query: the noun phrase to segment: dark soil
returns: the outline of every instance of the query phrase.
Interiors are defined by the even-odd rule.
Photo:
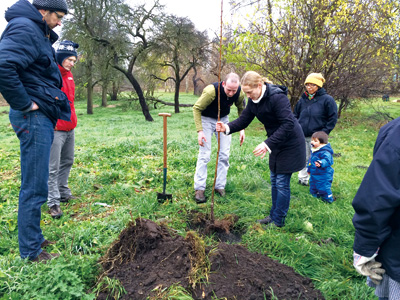
[[[227,215],[221,220],[216,219],[214,222],[211,221],[210,216],[198,211],[190,211],[189,214],[189,218],[188,227],[197,231],[200,235],[205,236],[212,236],[219,242],[227,242],[231,244],[236,244],[241,242],[241,237],[242,233],[234,228],[235,223],[238,221],[239,217],[231,214]]]
[[[158,225],[150,220],[142,219],[137,219],[134,224],[130,224],[120,235],[119,239],[111,246],[101,263],[107,276],[119,279],[127,293],[120,299],[145,299],[149,296],[157,300],[163,289],[174,284],[179,284],[192,294],[193,299],[212,299],[221,298],[228,299],[259,300],[272,299],[272,294],[279,299],[324,299],[320,291],[315,289],[310,279],[301,276],[290,267],[284,265],[264,255],[249,252],[244,246],[219,243],[216,249],[204,248],[201,238],[192,232],[188,233],[186,239],[178,235],[171,229],[164,225]],[[104,292],[96,299],[106,299],[108,293]],[[200,279],[194,275],[203,273]],[[204,258],[208,255],[209,265]]]

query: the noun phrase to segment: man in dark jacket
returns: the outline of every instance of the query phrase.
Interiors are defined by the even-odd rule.
[[[304,185],[308,185],[309,177],[307,170],[307,164],[309,160],[311,151],[310,143],[312,134],[318,131],[323,131],[329,135],[331,131],[335,126],[337,121],[337,106],[335,101],[331,96],[327,94],[326,90],[322,87],[325,80],[321,73],[310,73],[305,80],[305,86],[306,90],[305,92],[297,103],[294,110],[294,115],[298,120],[302,128],[305,138],[306,156],[306,160],[304,164],[304,168],[298,173],[298,179],[300,184]]]
[[[381,128],[374,147],[373,159],[365,175],[352,204],[355,211],[353,222],[355,228],[354,253],[354,265],[357,271],[363,275],[370,277],[369,286],[376,286],[376,294],[379,298],[400,299],[400,257],[399,253],[400,245],[400,131],[400,117]],[[382,277],[382,267],[386,272]]]
[[[8,24],[1,37],[0,46],[0,91],[10,106],[9,118],[12,126],[20,141],[21,175],[21,185],[19,199],[18,222],[18,233],[20,257],[35,261],[41,261],[50,259],[56,256],[41,249],[51,242],[44,239],[40,226],[42,204],[46,202],[48,192],[49,160],[50,150],[54,133],[54,127],[58,119],[70,120],[70,107],[67,97],[61,90],[62,78],[55,59],[55,54],[52,44],[57,40],[58,36],[53,30],[56,26],[61,25],[61,20],[67,12],[67,5],[65,0],[33,0],[32,4],[26,0],[19,0],[5,12],[5,16]]]

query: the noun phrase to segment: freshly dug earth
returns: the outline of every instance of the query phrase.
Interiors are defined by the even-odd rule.
[[[104,269],[104,274],[111,278],[116,278],[121,282],[127,293],[120,299],[145,299],[149,296],[156,299],[163,289],[175,284],[179,284],[191,293],[194,299],[214,299],[218,298],[256,300],[270,299],[274,296],[279,299],[324,299],[320,291],[314,289],[311,280],[298,274],[291,268],[258,253],[252,253],[242,246],[221,243],[214,249],[204,247],[204,243],[194,232],[189,232],[186,238],[179,236],[171,229],[164,225],[158,225],[150,220],[142,219],[137,219],[134,224],[130,224],[120,235],[119,239],[111,246],[107,253],[102,259],[101,263]],[[107,293],[101,293],[97,299],[106,299]]]

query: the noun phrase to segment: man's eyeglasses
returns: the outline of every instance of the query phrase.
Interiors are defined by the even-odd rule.
[[[50,11],[53,13],[55,13],[58,19],[61,20],[63,19],[64,15],[61,15],[55,11]]]
[[[309,87],[313,87],[317,86],[317,85],[310,83],[305,84],[306,88],[308,86]]]

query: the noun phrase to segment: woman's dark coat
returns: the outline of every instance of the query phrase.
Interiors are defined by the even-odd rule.
[[[319,131],[323,131],[329,135],[330,131],[335,127],[337,120],[337,105],[334,99],[328,94],[324,88],[319,88],[314,97],[310,101],[308,96],[305,92],[297,103],[294,110],[294,115],[298,120],[303,130],[305,137],[311,137],[313,133]]]
[[[269,166],[271,171],[278,174],[285,173],[292,173],[303,169],[306,156],[305,151],[305,139],[301,128],[297,120],[292,113],[289,100],[287,97],[287,88],[283,86],[279,86],[266,83],[266,90],[260,102],[255,104],[250,98],[246,107],[239,118],[228,124],[231,133],[239,131],[247,127],[255,117],[264,125],[268,138],[264,141],[272,151],[269,157]]]

